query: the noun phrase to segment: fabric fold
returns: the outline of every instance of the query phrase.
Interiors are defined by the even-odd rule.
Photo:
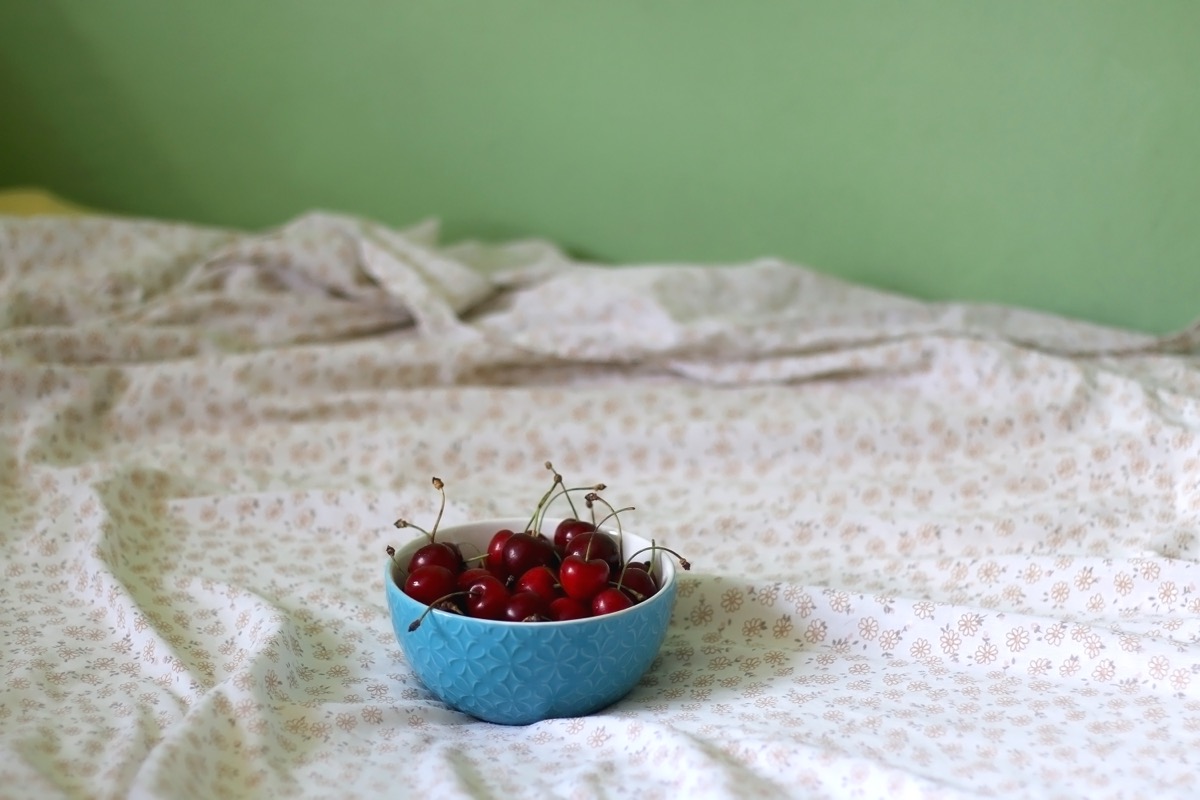
[[[728,265],[584,263],[547,241],[442,243],[432,222],[400,230],[347,215],[316,212],[260,233],[91,216],[0,221],[0,793],[7,797],[268,798],[411,796],[714,797],[1192,797],[1200,767],[1200,387],[1194,327],[1160,338],[1002,306],[924,301],[851,284],[775,258]],[[689,558],[664,648],[630,695],[591,716],[509,728],[481,723],[443,706],[416,678],[396,643],[381,582],[387,547],[405,544],[399,516],[428,526],[441,506],[429,477],[441,477],[449,499],[442,523],[529,515],[547,487],[546,460],[574,486],[603,482],[626,527]]]

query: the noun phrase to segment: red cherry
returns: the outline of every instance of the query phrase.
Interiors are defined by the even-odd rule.
[[[564,550],[564,556],[576,555],[589,560],[594,559],[601,559],[607,562],[612,574],[618,574],[622,568],[622,564],[619,544],[613,536],[604,532],[595,531],[576,534]]]
[[[408,567],[410,573],[421,566],[432,565],[441,566],[456,574],[462,567],[461,554],[456,547],[443,543],[429,543],[418,549],[411,558]]]
[[[543,618],[547,610],[547,605],[540,596],[532,592],[525,591],[513,593],[509,596],[505,610],[505,618],[510,621],[535,621],[539,618]]]
[[[467,589],[468,597],[466,605],[468,615],[474,618],[497,620],[505,618],[507,608],[509,600],[509,594],[503,583],[493,575],[484,571],[484,575],[476,578]]]
[[[509,575],[520,576],[534,567],[553,563],[557,554],[549,540],[530,533],[514,533],[506,542],[503,553],[505,567]]]
[[[549,618],[555,621],[565,621],[585,618],[591,615],[590,607],[572,597],[558,597],[549,604]]]
[[[507,542],[514,534],[513,530],[503,529],[494,534],[489,541],[485,563],[487,568],[503,580],[507,578],[509,574],[504,562],[504,552]]]
[[[461,572],[457,577],[457,587],[464,590],[469,589],[470,585],[480,578],[485,577],[497,577],[487,569],[482,567],[474,567]]]
[[[632,607],[633,601],[622,591],[614,587],[610,587],[598,593],[592,600],[591,607],[593,614],[597,616],[613,613]]]
[[[653,576],[640,566],[635,566],[631,564],[624,569],[619,578],[620,587],[628,592],[635,603],[641,602],[655,594],[659,588]]]
[[[568,518],[560,522],[556,528],[553,540],[556,547],[560,550],[564,550],[573,538],[580,533],[594,532],[595,528],[592,523],[578,519]]]
[[[558,577],[550,567],[543,565],[532,568],[521,576],[516,585],[515,591],[530,591],[542,597],[547,606],[554,600],[562,596],[562,592],[559,583]]]
[[[610,570],[609,565],[602,559],[585,560],[580,556],[572,555],[564,559],[560,568],[559,576],[561,585],[566,595],[580,601],[589,601],[605,588],[609,580]]]
[[[410,573],[405,581],[404,592],[418,602],[427,606],[457,590],[455,574],[444,567],[433,565],[427,565],[418,568]]]

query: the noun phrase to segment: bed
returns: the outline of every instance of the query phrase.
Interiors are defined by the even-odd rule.
[[[0,793],[9,798],[672,797],[1195,797],[1200,776],[1200,454],[1196,328],[1160,337],[1014,308],[923,301],[844,282],[791,263],[596,265],[574,260],[548,240],[443,244],[433,223],[400,230],[351,216],[311,213],[269,231],[236,231],[43,207],[0,217],[0,530],[4,539],[0,601]],[[660,658],[630,695],[599,714],[512,728],[478,722],[442,706],[411,675],[391,630],[380,576],[397,517],[428,519],[437,511],[430,475],[446,481],[446,524],[526,513],[545,485],[547,459],[570,480],[606,482],[610,496],[635,507],[624,523],[691,560]]]

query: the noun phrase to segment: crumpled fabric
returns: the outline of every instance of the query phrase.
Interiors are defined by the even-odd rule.
[[[1015,308],[923,301],[854,285],[778,259],[720,266],[586,264],[542,240],[442,245],[434,223],[400,231],[354,216],[312,213],[268,232],[243,232],[97,215],[0,219],[0,780],[7,797],[497,797],[1193,797],[1200,773],[1200,592],[1196,567],[1200,505],[1200,325],[1161,338]],[[396,517],[429,523],[438,511],[430,476],[443,478],[449,498],[444,524],[529,513],[548,485],[547,459],[575,485],[603,481],[628,526],[691,560],[661,656],[628,697],[592,716],[504,728],[444,708],[412,675],[391,632],[381,581],[386,545],[404,542]]]

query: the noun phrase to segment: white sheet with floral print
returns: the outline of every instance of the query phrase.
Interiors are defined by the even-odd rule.
[[[431,225],[399,232],[355,218],[316,213],[260,234],[106,217],[0,219],[0,783],[5,797],[888,797],[1193,797],[1200,786],[1200,393],[1195,330],[1157,339],[1017,309],[921,302],[853,286],[786,263],[601,267],[574,262],[545,241],[442,247]],[[432,474],[444,478],[451,501],[446,522],[525,513],[545,488],[547,458],[572,480],[607,482],[610,499],[637,507],[628,524],[685,553],[692,562],[660,660],[630,696],[599,714],[511,729],[479,723],[440,706],[412,676],[392,636],[379,575],[395,517],[433,518]]]

